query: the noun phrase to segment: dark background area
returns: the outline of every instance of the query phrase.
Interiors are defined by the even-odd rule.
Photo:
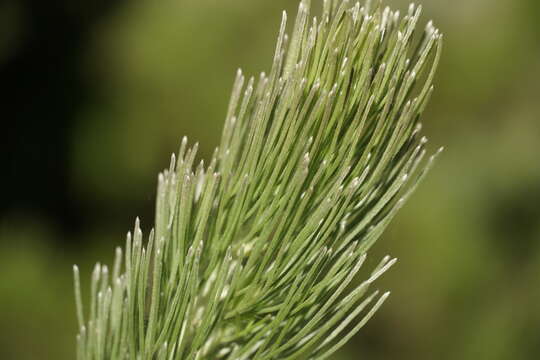
[[[2,113],[6,126],[2,141],[4,195],[1,204],[0,215],[5,216],[14,213],[30,213],[43,218],[61,232],[64,245],[69,245],[69,240],[78,238],[88,225],[88,220],[92,212],[81,198],[74,196],[70,175],[71,135],[81,120],[78,115],[84,107],[99,100],[98,90],[84,68],[84,63],[92,38],[92,31],[106,18],[122,7],[125,1],[83,1],[75,5],[70,1],[56,2],[28,1],[8,1],[2,5],[3,43],[0,74],[2,81]]]
[[[71,264],[80,263],[83,277],[88,279],[93,262],[110,262],[114,247],[121,244],[136,215],[141,217],[145,230],[152,225],[156,176],[185,134],[201,144],[203,157],[209,155],[218,141],[232,80],[238,66],[251,75],[269,68],[282,8],[294,15],[297,1],[207,0],[37,1],[9,0],[0,2],[1,179],[0,230],[0,359],[70,359],[74,358],[75,318],[71,281]],[[436,94],[424,117],[424,127],[433,149],[445,144],[446,151],[428,178],[381,239],[370,256],[372,263],[388,252],[401,260],[378,285],[393,292],[391,299],[336,359],[536,359],[540,354],[540,121],[540,2],[533,0],[424,0],[423,24],[432,18],[445,34],[445,53],[436,81]],[[387,5],[405,9],[406,1],[386,0]]]

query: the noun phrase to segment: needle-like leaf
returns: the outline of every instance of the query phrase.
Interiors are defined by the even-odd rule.
[[[372,283],[396,262],[387,256],[373,271],[370,277],[351,290],[350,286],[365,260],[366,254],[432,164],[434,156],[423,166],[426,140],[420,134],[419,118],[433,89],[432,83],[442,44],[442,36],[430,21],[418,43],[413,40],[421,9],[413,4],[405,16],[369,1],[363,6],[339,0],[324,0],[322,18],[310,17],[310,0],[301,1],[290,38],[286,33],[287,15],[283,15],[271,71],[249,80],[238,70],[220,144],[208,165],[194,166],[198,145],[190,147],[184,137],[178,154],[172,156],[169,168],[158,176],[155,227],[145,245],[138,218],[132,234],[128,233],[125,250],[118,248],[111,277],[106,266],[96,265],[92,278],[88,322],[83,312],[78,267],[74,267],[77,314],[80,330],[77,337],[78,359],[198,359],[324,359],[338,349],[365,324],[388,297],[375,291],[366,297]]]

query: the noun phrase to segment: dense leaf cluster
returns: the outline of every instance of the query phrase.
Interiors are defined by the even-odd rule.
[[[247,80],[238,70],[220,144],[207,167],[203,162],[195,166],[197,144],[190,147],[184,137],[178,155],[173,155],[169,169],[159,175],[155,226],[145,243],[138,220],[123,249],[118,248],[112,272],[98,264],[92,276],[91,299],[87,319],[83,313],[78,270],[75,266],[76,293],[80,331],[78,338],[78,359],[324,359],[340,347],[363,326],[389,295],[369,291],[370,285],[396,261],[386,256],[361,285],[350,287],[369,250],[428,169],[434,157],[423,162],[426,140],[421,136],[419,118],[433,89],[432,80],[440,54],[442,35],[429,23],[419,40],[414,35],[421,9],[412,5],[404,17],[386,7],[325,0],[321,18],[310,18],[310,1],[302,1],[290,38],[286,34],[287,17],[284,12],[271,72]]]

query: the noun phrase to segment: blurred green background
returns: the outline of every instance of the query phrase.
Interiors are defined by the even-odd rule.
[[[73,359],[76,328],[71,279],[71,264],[80,264],[86,280],[95,261],[110,262],[114,247],[122,243],[137,214],[147,229],[151,226],[157,172],[166,166],[182,135],[201,143],[203,156],[208,156],[217,144],[236,67],[253,74],[269,69],[282,8],[294,13],[298,0],[147,0],[50,2],[6,0],[0,6],[0,66],[2,85],[2,200],[0,216],[0,359]],[[436,81],[436,92],[423,121],[432,150],[443,144],[447,149],[425,182],[376,245],[370,259],[374,263],[387,252],[401,259],[378,285],[393,292],[391,298],[368,325],[334,358],[341,359],[540,359],[540,1],[534,0],[424,0],[424,23],[432,18],[445,35],[445,53]],[[405,9],[406,1],[385,0],[389,6]]]

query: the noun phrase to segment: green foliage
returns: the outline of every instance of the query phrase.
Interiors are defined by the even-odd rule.
[[[173,154],[169,168],[159,175],[155,226],[146,245],[137,219],[133,234],[128,233],[125,250],[118,248],[111,275],[106,266],[96,265],[92,276],[90,305],[86,322],[79,282],[79,270],[75,267],[75,288],[80,330],[78,337],[78,359],[324,359],[348,341],[386,300],[388,293],[369,292],[370,285],[396,261],[386,256],[359,287],[350,287],[370,248],[428,170],[435,157],[424,160],[426,139],[421,137],[419,118],[433,89],[432,81],[440,53],[442,36],[429,22],[419,42],[412,41],[421,9],[412,5],[404,18],[387,8],[325,0],[321,19],[309,17],[310,1],[301,2],[291,38],[285,34],[287,16],[283,16],[271,72],[246,80],[239,70],[235,81],[221,141],[208,166],[194,166],[198,145],[190,147],[184,137],[178,155]]]

